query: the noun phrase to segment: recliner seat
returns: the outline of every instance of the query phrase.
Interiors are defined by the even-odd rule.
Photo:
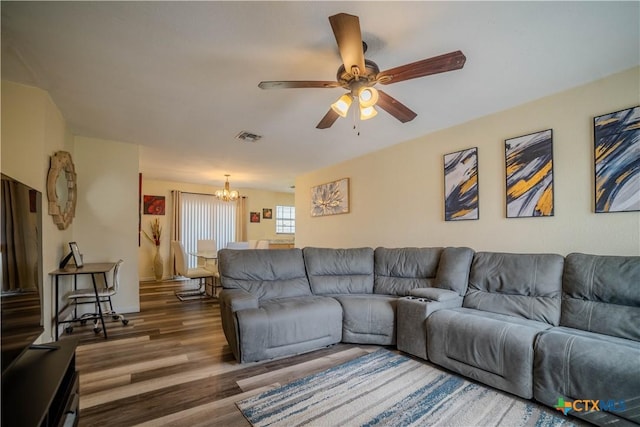
[[[427,318],[427,343],[429,360],[453,371],[524,398],[531,398],[533,394],[533,349],[537,334],[558,324],[560,313],[560,302],[563,260],[563,256],[551,254],[515,254],[480,252],[475,255],[470,272],[468,289],[461,308],[436,311]]]

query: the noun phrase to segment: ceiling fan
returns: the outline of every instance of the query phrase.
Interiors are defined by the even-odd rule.
[[[341,13],[328,17],[344,64],[337,71],[337,81],[261,81],[258,86],[263,89],[308,88],[334,88],[341,87],[349,91],[341,96],[332,106],[315,128],[323,129],[331,127],[338,117],[345,117],[353,100],[357,98],[360,109],[360,120],[366,120],[376,115],[375,104],[403,123],[410,121],[416,117],[416,113],[383,91],[373,88],[377,84],[386,85],[429,75],[460,69],[464,66],[466,58],[460,50],[381,71],[376,63],[363,57],[367,46],[362,40],[358,16]]]

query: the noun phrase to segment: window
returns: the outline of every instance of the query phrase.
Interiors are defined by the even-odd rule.
[[[181,225],[182,234],[181,238],[186,254],[197,252],[197,240],[214,239],[218,249],[225,248],[228,242],[235,240],[236,204],[219,200],[212,195],[189,193],[182,192]],[[187,256],[187,264],[189,268],[197,267],[197,258],[193,256]]]
[[[275,217],[276,233],[281,234],[295,234],[295,206],[276,206],[276,215]]]

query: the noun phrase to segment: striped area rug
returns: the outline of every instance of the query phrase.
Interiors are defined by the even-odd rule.
[[[554,410],[469,381],[461,377],[444,372],[428,364],[383,349],[319,373],[235,403],[254,427],[273,426],[498,426],[560,426],[583,425]]]

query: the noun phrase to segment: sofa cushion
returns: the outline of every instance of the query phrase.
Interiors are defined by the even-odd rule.
[[[466,247],[447,247],[442,251],[439,263],[435,282],[435,286],[439,288],[451,290],[457,292],[462,298],[467,293],[470,269],[474,256],[474,251]]]
[[[340,304],[332,298],[317,296],[308,296],[268,300],[262,302],[258,308],[243,310],[236,312],[240,345],[240,362],[247,362],[267,359],[304,352],[340,342],[342,330],[342,310]]]
[[[279,298],[311,295],[311,290],[307,278],[301,249],[296,248],[281,250],[237,250],[223,249],[218,252],[218,265],[223,287],[229,289],[243,289],[256,297],[259,301]]]
[[[385,295],[368,294],[362,295],[350,294],[348,295],[335,295],[334,297],[342,307],[343,314],[342,341],[350,343],[387,345],[394,345],[396,341],[396,315],[397,297]]]
[[[412,289],[430,287],[434,285],[442,248],[386,248],[378,247],[375,251],[375,272],[374,293],[401,296],[407,296]]]
[[[525,398],[531,398],[533,394],[533,379],[532,375],[534,343],[537,333],[552,326],[545,323],[497,313],[463,308],[438,310],[427,317],[427,352],[429,360],[446,368],[489,385]]]
[[[554,325],[559,325],[560,315],[563,263],[564,257],[554,254],[520,254],[485,252],[479,252],[474,255],[469,278],[469,286],[463,302],[464,307],[509,315],[532,320],[544,322]]]
[[[305,264],[311,288],[314,294],[319,295],[333,294],[372,293],[373,289],[374,258],[372,248],[361,248],[339,249],[305,247],[303,251]]]
[[[600,400],[601,412],[583,413],[571,410],[570,414],[582,417],[598,425],[617,422],[617,425],[626,425],[620,419],[631,421],[640,425],[640,412],[638,404],[640,400],[640,343],[636,341],[564,327],[556,327],[541,333],[536,341],[534,371],[534,397],[539,401],[550,406],[556,405],[559,397],[568,400]],[[612,410],[604,412],[604,404]]]
[[[563,292],[561,325],[574,328],[640,341],[640,256],[602,256],[573,253],[566,256],[563,280]]]

